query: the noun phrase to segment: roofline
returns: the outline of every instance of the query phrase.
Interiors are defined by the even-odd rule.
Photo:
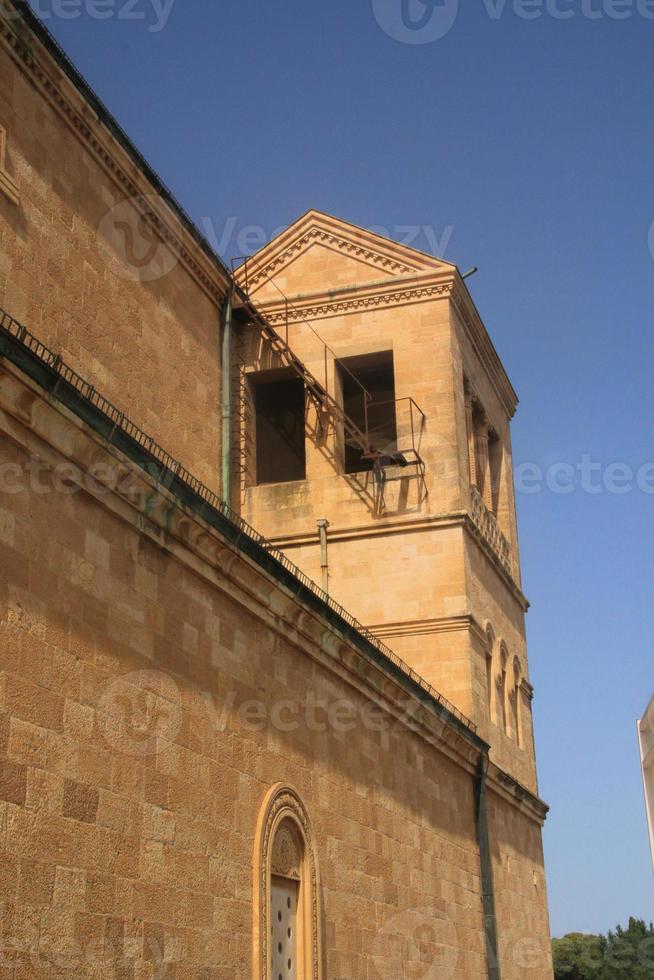
[[[216,265],[229,284],[234,281],[231,271],[159,175],[149,163],[74,64],[40,18],[33,11],[26,0],[6,0],[43,46],[82,97],[90,106],[111,135],[128,154],[138,169],[153,187],[157,195],[166,203],[185,229],[204,253]],[[17,34],[16,43],[24,48],[25,44]]]
[[[356,231],[363,231],[367,234],[377,238],[382,242],[389,242],[399,247],[431,261],[435,261],[448,266],[453,270],[459,268],[457,264],[443,258],[397,241],[393,238],[387,237],[364,226],[355,224],[355,223],[317,208],[310,208],[296,219],[289,227],[300,222],[311,214],[315,214],[320,216],[347,226]],[[261,250],[267,246],[263,246]]]
[[[424,263],[429,262],[435,272],[437,265],[444,266],[452,273],[459,270],[456,264],[380,234],[361,225],[356,224],[343,218],[315,208],[310,208],[292,221],[272,239],[250,256],[244,257],[244,261],[234,269],[234,274],[237,278],[245,265],[245,258],[261,262],[260,256],[270,252],[274,255],[285,237],[296,228],[314,215],[317,219],[323,218],[340,226],[344,226],[344,230],[350,229],[354,233],[363,234],[379,243],[380,250],[385,244],[387,249],[391,247],[411,254]],[[432,271],[423,268],[415,271]]]
[[[510,413],[510,418],[514,417],[516,411],[520,401],[519,397],[494,343],[491,335],[482,318],[476,303],[468,286],[466,281],[461,274],[457,266],[457,274],[455,278],[459,292],[463,295],[472,309],[473,314],[481,325],[487,338],[491,353],[495,360],[501,374],[505,380],[513,402],[513,407]]]

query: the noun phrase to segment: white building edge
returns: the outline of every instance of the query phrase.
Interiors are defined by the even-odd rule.
[[[654,867],[654,696],[650,702],[643,716],[638,723],[638,729],[643,777],[646,809],[649,829],[650,843],[653,865]]]

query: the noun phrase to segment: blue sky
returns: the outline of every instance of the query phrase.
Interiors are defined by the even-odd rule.
[[[647,840],[634,724],[654,690],[653,516],[654,470],[640,469],[654,460],[652,395],[654,278],[653,89],[654,4],[641,0],[535,0],[528,5],[492,0],[474,2],[403,0],[219,0],[115,1],[111,18],[99,20],[91,0],[79,0],[79,9],[39,0],[49,28],[189,212],[230,256],[240,254],[250,224],[268,235],[312,207],[403,237],[410,233],[423,250],[437,240],[463,269],[480,266],[469,286],[522,400],[513,430],[515,462],[540,466],[545,480],[541,492],[518,494],[525,590],[533,604],[527,620],[542,796],[553,806],[545,838],[553,932],[607,929],[631,915],[654,918],[654,884]],[[626,473],[609,467],[624,462],[634,473],[631,490],[615,493]],[[548,489],[546,476],[567,488],[565,494]],[[560,462],[587,472],[551,468]]]

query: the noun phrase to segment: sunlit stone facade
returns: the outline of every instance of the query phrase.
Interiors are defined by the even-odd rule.
[[[5,4],[0,22],[0,307],[5,311],[0,332],[0,976],[74,977],[350,980],[429,978],[552,980],[541,829],[547,811],[537,794],[508,429],[516,399],[457,269],[311,212],[257,257],[334,351],[321,361],[337,397],[353,399],[339,362],[414,401],[424,414],[418,451],[424,468],[416,479],[386,466],[382,502],[375,473],[362,476],[337,427],[307,411],[305,437],[293,431],[292,451],[304,459],[305,479],[286,484],[258,482],[256,412],[280,435],[275,399],[257,398],[257,385],[278,380],[277,363],[246,315],[246,296],[33,17]],[[318,585],[314,588],[220,506],[226,498]],[[317,339],[297,320],[288,331],[298,357],[317,371]],[[406,417],[385,415],[386,452],[405,450]],[[234,302],[233,347],[227,373],[221,360],[227,294]],[[250,295],[281,331],[280,310],[261,284],[249,282]],[[233,388],[232,426],[221,425],[225,375]],[[320,593],[322,585],[364,625],[359,629]],[[233,486],[222,486],[226,455],[232,464]]]

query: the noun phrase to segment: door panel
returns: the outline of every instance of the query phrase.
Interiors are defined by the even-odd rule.
[[[297,919],[299,882],[273,875],[271,885],[271,980],[302,980],[297,965]]]

